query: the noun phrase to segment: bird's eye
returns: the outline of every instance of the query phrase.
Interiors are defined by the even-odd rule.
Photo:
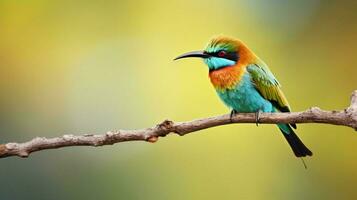
[[[227,52],[223,50],[221,51],[219,51],[218,54],[219,57],[225,57],[227,54]]]

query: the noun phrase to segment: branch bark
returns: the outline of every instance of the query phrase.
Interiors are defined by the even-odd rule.
[[[231,119],[229,114],[207,118],[193,120],[186,122],[175,122],[168,120],[166,120],[152,128],[133,130],[126,130],[110,131],[104,134],[97,135],[87,134],[78,136],[72,135],[64,135],[61,137],[48,138],[42,137],[38,137],[23,143],[14,143],[0,144],[0,158],[13,156],[28,157],[30,153],[43,150],[74,146],[96,146],[111,145],[117,143],[128,141],[140,141],[156,142],[159,137],[164,137],[170,133],[175,133],[181,136],[185,135],[189,133],[217,126],[235,123],[255,123],[255,113],[241,113],[236,115]],[[283,113],[261,113],[259,117],[259,123],[273,124],[280,123],[321,123],[351,127],[357,131],[357,90],[352,93],[351,104],[348,108],[340,111],[324,111],[317,107],[313,107],[303,112]]]

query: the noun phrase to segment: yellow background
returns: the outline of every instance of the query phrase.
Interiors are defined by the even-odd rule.
[[[218,99],[208,79],[206,66],[198,59],[171,61],[175,56],[188,51],[202,49],[211,37],[218,34],[225,34],[240,38],[266,62],[280,81],[294,111],[304,110],[312,106],[318,106],[324,109],[342,109],[348,106],[351,92],[357,88],[357,38],[357,4],[353,1],[323,1],[313,0],[291,1],[276,0],[268,1],[251,0],[243,1],[226,0],[208,1],[176,0],[127,1],[11,0],[1,0],[0,8],[0,142],[25,141],[36,136],[52,137],[67,134],[104,133],[109,130],[142,128],[152,126],[165,119],[181,121],[222,114],[229,112]],[[298,134],[309,148],[314,152],[314,156],[305,160],[308,166],[306,171],[300,160],[295,157],[275,126],[269,125],[240,124],[213,128],[182,137],[171,135],[154,144],[133,142],[97,148],[79,147],[45,151],[33,154],[29,159],[10,158],[0,159],[0,199],[205,199],[357,199],[357,136],[353,129],[328,125],[310,124],[299,125]]]

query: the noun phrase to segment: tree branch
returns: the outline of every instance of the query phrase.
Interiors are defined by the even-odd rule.
[[[189,133],[217,126],[235,123],[256,123],[255,113],[241,113],[235,115],[231,120],[229,114],[185,122],[175,122],[168,120],[166,120],[152,128],[133,130],[124,130],[112,131],[99,135],[87,134],[78,136],[72,135],[64,135],[61,137],[50,138],[38,137],[23,143],[14,143],[0,144],[0,158],[13,156],[28,157],[30,153],[43,150],[59,148],[71,146],[97,146],[110,145],[121,142],[130,141],[140,141],[156,142],[159,137],[164,137],[170,133],[175,133],[181,136],[185,135]],[[347,108],[341,111],[324,111],[317,107],[313,107],[303,112],[285,113],[261,113],[259,119],[260,123],[274,124],[279,123],[321,123],[346,126],[353,128],[357,131],[357,90],[353,92],[351,99],[351,105]]]

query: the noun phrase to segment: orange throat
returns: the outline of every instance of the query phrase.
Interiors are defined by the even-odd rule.
[[[238,62],[234,65],[221,68],[210,72],[209,75],[211,82],[215,88],[216,90],[220,90],[233,89],[241,80],[243,76],[246,71],[246,67],[251,63],[255,63],[259,60],[255,54],[246,47],[243,43],[240,44],[239,53],[239,58]]]
[[[220,69],[209,72],[209,75],[211,82],[215,88],[215,89],[220,90],[232,89],[238,84],[242,77],[245,71],[245,67],[241,66],[240,64],[236,65],[224,67]]]

